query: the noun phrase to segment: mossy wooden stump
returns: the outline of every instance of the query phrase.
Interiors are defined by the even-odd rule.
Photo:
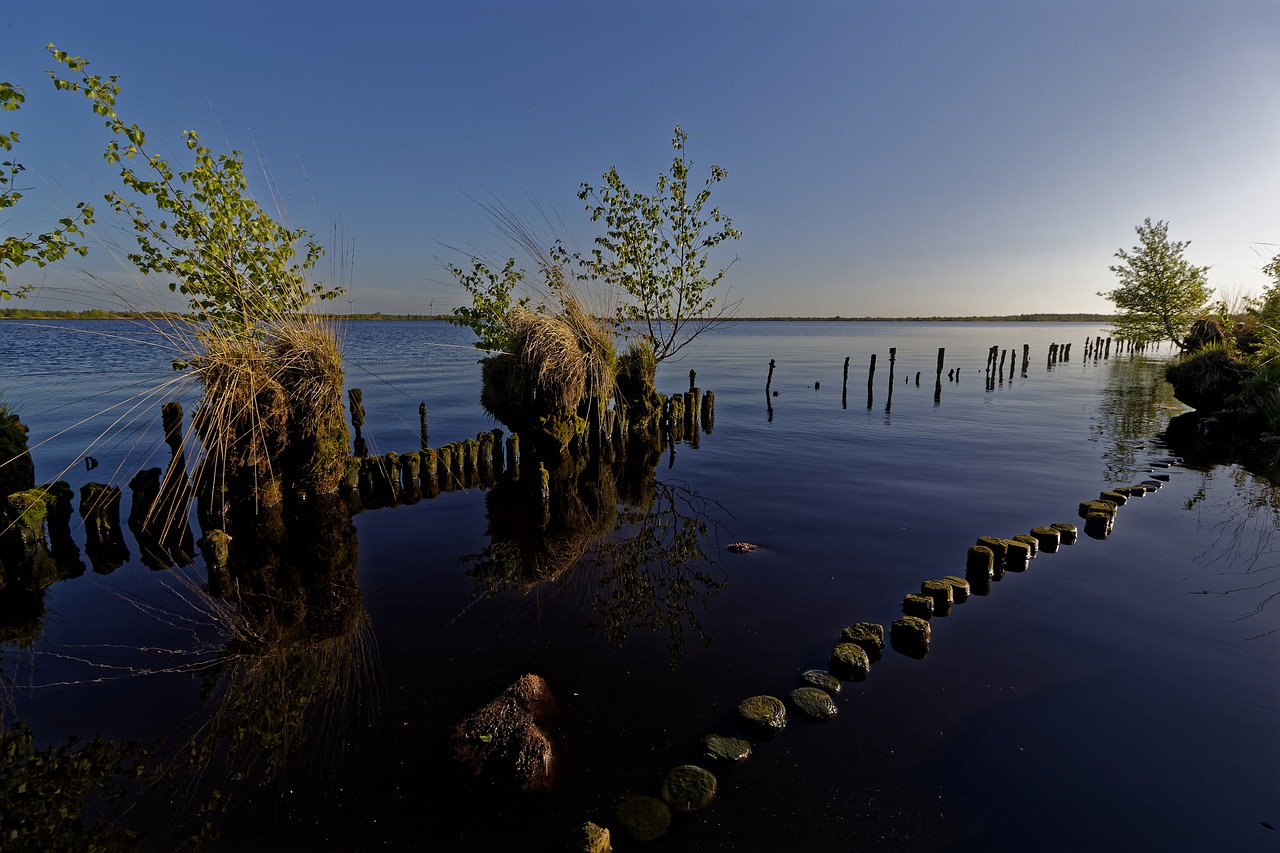
[[[995,556],[991,548],[983,545],[976,545],[969,548],[966,557],[966,576],[971,579],[976,577],[985,578],[988,582],[992,578]]]
[[[1030,529],[1030,533],[1037,541],[1040,550],[1046,553],[1056,553],[1061,542],[1061,531],[1055,527],[1049,526],[1043,526]]]
[[[698,811],[709,805],[714,798],[717,788],[717,781],[714,775],[705,769],[688,763],[672,769],[662,781],[659,792],[662,799],[672,808],[682,812]]]
[[[913,594],[905,595],[902,602],[902,608],[904,615],[927,620],[934,614],[935,602],[931,596]]]
[[[1032,559],[1038,556],[1039,548],[1039,541],[1037,537],[1027,534],[1018,534],[1011,538],[1016,542],[1020,542],[1026,545]]]
[[[856,643],[848,642],[843,642],[836,645],[831,652],[829,665],[833,674],[844,680],[861,681],[866,679],[870,670],[870,660],[864,648]]]
[[[930,624],[927,620],[908,615],[901,617],[893,622],[890,629],[890,643],[894,649],[903,655],[917,659],[921,659],[928,653],[931,629]]]
[[[1062,545],[1070,545],[1075,544],[1078,538],[1078,529],[1075,524],[1065,523],[1055,523],[1049,526],[1059,531],[1060,537],[1060,541]]]
[[[774,737],[786,727],[787,715],[784,703],[775,697],[767,695],[757,695],[744,700],[737,706],[737,714],[749,731],[764,737]]]
[[[1006,540],[1005,567],[1006,571],[1021,572],[1026,571],[1033,555],[1032,544],[1016,539]]]
[[[952,589],[952,594],[954,603],[961,603],[967,600],[971,591],[971,585],[967,579],[953,575],[948,575],[940,580],[950,585]]]
[[[612,853],[611,832],[607,829],[589,821],[576,828],[567,843],[565,849],[566,853]]]
[[[700,740],[703,759],[725,763],[741,763],[751,756],[751,746],[749,742],[740,738],[735,738],[717,734],[707,734]]]
[[[1113,529],[1114,514],[1099,512],[1090,512],[1085,518],[1085,534],[1091,538],[1098,540],[1103,540],[1109,537]]]
[[[921,583],[921,594],[932,599],[935,611],[944,607],[948,607],[954,603],[954,596],[952,584],[942,580],[927,580]]]
[[[842,629],[841,635],[842,641],[857,644],[866,652],[870,661],[874,662],[879,659],[885,645],[885,631],[883,626],[877,623],[861,621]]]
[[[795,689],[788,695],[791,703],[801,715],[809,719],[819,721],[828,719],[836,715],[837,708],[830,694],[823,690],[816,687],[803,686]]]
[[[838,694],[841,689],[841,683],[838,677],[827,671],[814,669],[803,672],[800,679],[803,686],[815,687],[833,695]]]

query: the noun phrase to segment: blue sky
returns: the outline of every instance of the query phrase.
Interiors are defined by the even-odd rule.
[[[349,291],[354,311],[442,312],[463,298],[441,264],[471,246],[501,257],[508,251],[476,198],[497,200],[536,221],[533,202],[560,215],[569,239],[585,243],[592,233],[575,191],[614,164],[632,186],[648,190],[669,161],[672,126],[685,127],[696,175],[715,162],[730,172],[713,198],[745,235],[718,255],[745,315],[951,315],[1110,310],[1098,293],[1115,286],[1107,265],[1145,217],[1169,220],[1171,237],[1192,241],[1187,257],[1210,267],[1210,283],[1232,295],[1262,288],[1261,268],[1280,239],[1280,3],[1273,0],[844,0],[840,2],[284,2],[47,2],[15,0],[0,25],[0,78],[26,86],[25,109],[0,116],[21,134],[27,196],[0,233],[33,230],[62,214],[69,200],[98,200],[115,178],[100,158],[107,134],[82,99],[55,92],[45,76],[47,42],[91,60],[93,71],[121,76],[120,112],[181,159],[180,131],[195,128],[214,148],[260,149],[288,200],[290,219],[328,238],[336,222],[355,247]],[[65,308],[113,302],[101,289],[84,286],[85,272],[128,290],[132,277],[99,248],[72,268],[52,268],[23,277],[43,287],[40,305]],[[107,241],[127,239],[107,222],[100,235]]]

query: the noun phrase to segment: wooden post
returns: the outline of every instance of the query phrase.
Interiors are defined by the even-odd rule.
[[[418,409],[420,420],[420,441],[421,449],[426,450],[429,446],[427,427],[427,418],[428,410],[423,400]]]

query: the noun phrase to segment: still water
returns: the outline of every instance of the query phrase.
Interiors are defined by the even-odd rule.
[[[1158,439],[1180,408],[1158,376],[1164,353],[1085,360],[1085,341],[1103,330],[1084,324],[736,322],[706,336],[658,374],[662,393],[686,390],[689,370],[716,399],[714,430],[665,450],[640,502],[625,475],[584,500],[586,522],[541,541],[542,574],[513,576],[496,560],[527,521],[494,490],[451,491],[413,505],[362,511],[343,535],[359,553],[349,632],[253,666],[226,665],[227,632],[198,596],[202,565],[154,572],[137,555],[107,575],[92,570],[47,588],[37,629],[0,647],[8,722],[26,720],[42,744],[74,734],[155,743],[173,768],[184,745],[208,746],[213,756],[174,787],[160,786],[111,819],[146,833],[145,849],[171,849],[191,834],[214,789],[229,804],[217,813],[215,849],[553,850],[584,819],[612,826],[612,804],[631,793],[654,793],[668,769],[696,758],[701,735],[737,732],[733,709],[748,695],[790,693],[804,670],[824,667],[843,626],[864,620],[889,625],[923,580],[964,573],[966,549],[981,535],[1011,536],[1051,522],[1077,522],[1076,506],[1105,489],[1168,474],[1167,486],[1122,508],[1109,539],[1082,538],[934,619],[930,653],[919,661],[887,649],[865,682],[844,684],[835,718],[817,724],[797,718],[742,765],[716,768],[720,792],[706,811],[676,815],[666,836],[643,846],[614,831],[617,850],[880,850],[1275,849],[1280,843],[1280,630],[1280,558],[1274,545],[1280,488],[1236,465],[1199,459]],[[195,397],[175,382],[163,337],[128,323],[0,325],[3,397],[30,427],[38,480],[126,482],[139,468],[165,464],[158,405]],[[364,389],[366,436],[375,452],[417,450],[421,401],[433,447],[494,427],[479,407],[479,371],[468,335],[440,322],[351,322],[345,326],[348,386]],[[462,779],[449,753],[453,725],[527,671],[543,675],[556,697],[557,783],[551,792],[519,796]],[[1027,343],[1030,364],[988,387],[983,373],[989,346],[1021,353]],[[1071,344],[1070,361],[1048,364],[1049,344]],[[744,555],[724,548],[742,540],[760,547]],[[941,384],[934,380],[939,347],[946,348]],[[1154,469],[1150,463],[1181,455],[1188,461]]]

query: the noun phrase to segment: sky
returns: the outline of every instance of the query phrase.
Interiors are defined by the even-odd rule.
[[[1280,3],[1275,0],[845,0],[838,2],[673,1],[343,2],[278,0],[187,2],[6,0],[0,31],[0,79],[24,86],[27,102],[0,120],[20,132],[25,198],[0,221],[0,235],[41,231],[81,200],[98,203],[119,181],[100,156],[109,136],[81,97],[53,91],[46,43],[91,60],[90,72],[120,75],[122,117],[144,128],[151,146],[183,164],[182,130],[195,129],[214,150],[243,149],[261,199],[270,198],[264,173],[280,188],[289,222],[309,228],[331,247],[322,273],[346,286],[349,311],[440,314],[466,301],[445,267],[477,252],[498,260],[511,253],[484,203],[507,206],[539,233],[585,249],[595,232],[575,193],[614,165],[630,186],[646,192],[670,162],[672,128],[682,126],[697,181],[716,163],[729,171],[711,197],[744,235],[711,254],[743,316],[949,316],[1110,311],[1113,254],[1135,243],[1134,227],[1147,218],[1169,221],[1171,238],[1192,241],[1185,254],[1228,299],[1262,290],[1262,267],[1280,245]],[[131,239],[121,225],[104,219],[88,257],[11,277],[37,286],[39,308],[121,307],[137,279],[105,249]]]

